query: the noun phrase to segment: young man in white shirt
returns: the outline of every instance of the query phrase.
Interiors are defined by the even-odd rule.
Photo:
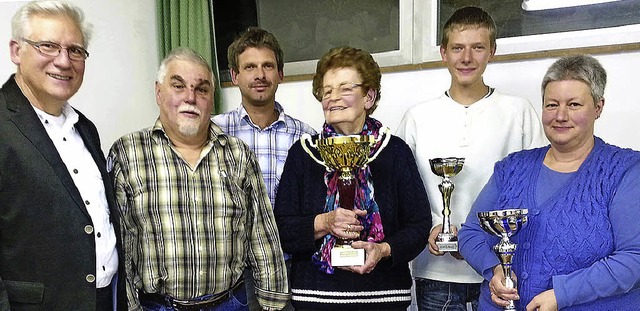
[[[445,24],[440,51],[443,60],[451,75],[451,86],[443,95],[410,108],[405,115],[399,127],[398,135],[404,139],[413,151],[430,200],[434,227],[429,234],[429,246],[412,262],[412,271],[416,284],[416,298],[419,310],[466,310],[469,302],[476,311],[482,277],[475,272],[457,252],[443,253],[435,243],[438,233],[442,231],[443,205],[438,185],[443,179],[431,172],[429,159],[452,157],[465,158],[463,169],[458,175],[452,178],[455,188],[451,200],[451,231],[457,235],[457,227],[466,217],[474,200],[492,173],[494,163],[513,151],[542,146],[546,143],[539,118],[533,107],[526,99],[503,94],[483,82],[483,73],[496,51],[496,26],[490,15],[476,6],[458,9]]]

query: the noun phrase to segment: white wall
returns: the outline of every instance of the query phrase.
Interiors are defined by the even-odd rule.
[[[91,55],[87,60],[84,81],[78,93],[69,100],[70,104],[81,111],[96,124],[101,136],[103,151],[106,153],[113,142],[122,135],[152,125],[158,114],[154,93],[155,74],[158,64],[158,56],[154,0],[136,0],[135,4],[127,0],[96,1],[92,0],[70,0],[84,10],[86,20],[93,24],[93,36],[88,49]],[[11,37],[11,20],[16,10],[27,1],[0,1],[0,83],[4,84],[9,75],[15,72],[15,66],[10,59],[8,44]]]
[[[89,0],[71,0],[84,9],[88,20],[94,24],[94,34],[89,50],[91,54],[88,60],[84,83],[79,92],[69,102],[95,122],[101,134],[103,150],[107,151],[113,141],[122,135],[151,125],[159,113],[152,93],[158,61],[157,42],[154,0],[137,0],[134,5],[126,0],[93,1]],[[634,91],[638,86],[637,74],[640,70],[640,51],[596,56],[608,71],[609,80],[605,94],[606,103],[603,115],[596,123],[596,134],[611,143],[640,150],[640,140],[635,137],[640,131],[640,100]],[[449,86],[449,76],[445,68],[437,69],[383,74],[381,101],[378,110],[372,115],[395,130],[407,108],[419,102],[438,95]],[[538,60],[490,64],[485,74],[486,83],[505,92],[526,97],[539,109],[540,105],[539,86],[545,71],[554,59]],[[317,129],[321,127],[323,120],[320,105],[311,94],[311,81],[282,83],[276,97],[288,113],[307,122]],[[25,2],[2,0],[0,4],[0,43],[4,42],[4,50],[0,48],[0,78],[2,84],[15,69],[9,58],[10,21],[16,9]],[[235,86],[222,89],[226,111],[239,105],[241,96]]]
[[[593,55],[602,63],[608,74],[604,111],[600,119],[596,120],[596,135],[613,144],[640,150],[640,138],[636,138],[640,132],[640,98],[635,91],[639,87],[637,74],[640,70],[640,51],[627,53],[604,55]],[[450,81],[449,74],[445,68],[438,69],[382,74],[382,95],[379,106],[373,116],[395,131],[406,109],[428,98],[437,96],[449,87]],[[503,92],[528,98],[540,114],[541,108],[540,84],[545,71],[556,59],[542,59],[505,63],[491,63],[485,73],[485,82],[489,85],[497,88]],[[310,124],[317,130],[321,128],[323,121],[320,105],[311,94],[311,81],[282,83],[275,98],[284,106],[286,112]],[[222,90],[225,105],[224,110],[234,109],[241,101],[238,87],[229,87]]]
[[[85,113],[97,126],[101,134],[103,150],[107,151],[113,141],[125,134],[151,125],[158,115],[153,92],[158,59],[154,0],[112,0],[106,1],[84,0],[70,0],[83,8],[89,21],[94,24],[94,34],[89,50],[92,56],[88,59],[84,83],[79,92],[69,101],[72,105]],[[640,70],[640,51],[607,55],[596,55],[608,72],[609,80],[605,95],[606,103],[603,115],[596,123],[596,134],[611,143],[640,150],[640,141],[637,137],[640,132],[640,98],[635,91],[639,84],[637,74]],[[439,95],[449,86],[449,75],[445,68],[437,69],[383,74],[381,103],[373,116],[395,130],[407,108],[429,98]],[[543,74],[554,59],[490,64],[485,74],[485,81],[503,92],[526,97],[540,110],[540,92],[539,87]],[[277,94],[277,99],[288,113],[307,122],[319,131],[323,121],[320,105],[311,94],[311,81],[282,83]],[[16,9],[25,2],[0,0],[0,43],[4,41],[4,51],[0,47],[0,79],[2,84],[15,69],[9,58],[10,21]],[[222,89],[226,111],[237,107],[240,102],[240,94],[236,87]]]

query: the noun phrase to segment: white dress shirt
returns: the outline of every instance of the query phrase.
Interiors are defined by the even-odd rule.
[[[69,104],[65,104],[61,116],[52,116],[35,107],[34,109],[61,157],[82,197],[83,201],[92,221],[96,246],[96,287],[100,288],[108,286],[117,271],[118,263],[118,257],[116,249],[116,238],[114,228],[110,221],[108,205],[106,198],[104,184],[99,170],[96,163],[84,143],[80,135],[73,125],[79,121],[79,116]]]

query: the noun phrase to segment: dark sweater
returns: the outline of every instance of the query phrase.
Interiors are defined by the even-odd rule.
[[[332,275],[324,273],[311,260],[312,254],[319,249],[322,239],[314,240],[314,217],[324,212],[327,187],[324,182],[325,168],[314,161],[302,148],[300,141],[293,145],[289,152],[279,186],[274,211],[284,252],[292,254],[291,282],[293,306],[302,309],[398,309],[408,307],[411,299],[410,290],[412,283],[408,263],[425,248],[431,226],[431,217],[428,199],[411,150],[400,138],[393,136],[375,161],[370,163],[375,199],[379,207],[385,234],[385,240],[391,247],[391,257],[380,261],[370,274],[361,275],[338,269]],[[321,158],[316,151],[316,157]]]

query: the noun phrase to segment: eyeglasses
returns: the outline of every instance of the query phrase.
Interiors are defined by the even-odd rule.
[[[363,85],[362,83],[346,82],[335,87],[331,86],[326,86],[318,90],[316,95],[322,99],[322,100],[326,100],[332,97],[335,88],[336,94],[342,97],[353,96],[355,88],[360,87]]]
[[[60,53],[62,49],[66,49],[69,57],[72,60],[79,61],[83,61],[90,55],[84,48],[77,46],[62,47],[61,45],[53,42],[47,41],[32,41],[23,37],[22,40],[33,46],[39,53],[46,56],[57,57]]]

